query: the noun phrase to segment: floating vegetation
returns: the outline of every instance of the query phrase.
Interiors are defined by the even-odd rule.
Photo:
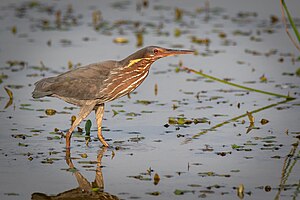
[[[231,82],[225,81],[227,80],[222,80],[218,78],[202,73],[204,72],[199,72],[195,70],[186,67],[182,67],[186,70],[202,76],[209,79],[220,82],[226,84],[243,89],[247,90],[264,94],[274,96],[288,99],[292,100],[296,99],[293,97],[287,96],[270,92],[247,87],[245,86],[239,85]]]
[[[7,102],[5,107],[3,108],[5,109],[12,105],[13,101],[13,94],[11,90],[6,87],[4,87],[5,90],[9,97],[9,101]]]
[[[196,36],[192,36],[191,38],[191,42],[194,43],[201,45],[208,45],[212,42],[211,41],[209,38],[197,38]]]
[[[154,185],[157,185],[158,184],[160,180],[160,177],[156,172],[153,179],[154,179],[154,183],[153,181]]]
[[[195,191],[193,190],[187,190],[175,189],[174,194],[177,195],[184,195],[186,193],[195,193]]]
[[[260,123],[263,125],[264,125],[270,122],[268,121],[270,120],[265,119],[261,119]]]
[[[158,191],[154,191],[156,192],[145,193],[153,196],[158,196],[162,193]]]
[[[52,109],[46,109],[45,111],[46,115],[51,116],[56,114],[58,112],[56,110]]]
[[[120,37],[118,37],[114,39],[113,42],[116,43],[125,44],[129,42],[130,41],[126,38]]]
[[[28,137],[32,137],[32,136],[25,134],[12,134],[11,136],[15,138],[19,138],[24,140]],[[20,146],[20,145],[19,144],[19,146]]]
[[[138,32],[137,34],[136,32],[136,41],[137,39],[136,46],[138,47],[142,47],[144,43],[144,39],[143,34],[142,32]]]
[[[18,143],[18,146],[23,147],[28,147],[30,145],[22,143]]]
[[[187,119],[184,117],[169,117],[168,123],[172,125],[176,124],[181,125],[188,125],[194,123],[194,124],[203,123],[209,123],[209,120],[206,118],[202,118],[196,119],[198,118],[192,119]]]
[[[198,175],[202,177],[214,177],[215,176],[220,177],[224,177],[228,178],[232,176],[229,174],[218,174],[214,172],[210,171],[208,172],[199,172]]]

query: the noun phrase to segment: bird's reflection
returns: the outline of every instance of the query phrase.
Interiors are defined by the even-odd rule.
[[[33,193],[32,196],[32,200],[61,200],[74,199],[78,200],[85,199],[91,199],[91,200],[95,199],[118,200],[120,199],[117,196],[104,192],[104,183],[102,171],[101,167],[101,163],[103,155],[107,149],[106,147],[103,147],[100,151],[97,157],[97,167],[96,171],[95,180],[91,183],[77,170],[73,173],[75,176],[77,180],[79,186],[76,188],[60,193],[56,195],[48,195],[41,193]],[[66,162],[70,169],[76,169],[73,164],[71,156],[70,149],[66,149]]]

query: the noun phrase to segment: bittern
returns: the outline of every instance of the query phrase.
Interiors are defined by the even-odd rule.
[[[144,81],[148,74],[151,64],[157,60],[164,57],[180,54],[190,54],[194,51],[186,50],[181,50],[169,49],[156,46],[148,46],[136,52],[124,59],[119,61],[115,61],[111,60],[92,64],[74,69],[54,77],[45,78],[35,83],[35,88],[32,94],[33,98],[41,98],[46,96],[59,98],[67,102],[80,107],[79,113],[77,117],[66,134],[66,148],[70,148],[70,141],[73,130],[79,125],[81,121],[87,117],[95,109],[99,141],[105,146],[109,146],[102,135],[102,120],[104,112],[104,103],[111,101],[128,94],[134,90]]]

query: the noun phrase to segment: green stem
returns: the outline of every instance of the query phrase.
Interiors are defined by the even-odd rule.
[[[291,100],[295,99],[296,98],[284,95],[274,93],[260,90],[244,86],[234,83],[217,78],[209,75],[202,72],[201,72],[185,67],[182,68],[184,69],[194,73],[209,79],[223,83],[229,85],[240,88],[246,90],[255,92],[264,94],[278,97],[283,98],[285,98]]]
[[[240,115],[236,117],[230,119],[216,125],[208,129],[202,131],[194,135],[189,139],[188,139],[183,143],[186,143],[190,141],[191,139],[195,139],[201,136],[202,135],[206,134],[208,131],[212,131],[227,124],[231,122],[237,121],[237,120],[247,116],[246,112],[245,114]],[[249,113],[257,113],[264,110],[274,107],[278,105],[286,103],[290,101],[292,101],[292,99],[287,99],[287,100],[272,104],[269,105],[252,111]]]
[[[282,4],[286,12],[290,23],[292,27],[299,42],[300,44],[300,36],[295,24],[292,18],[286,5],[284,0],[282,0]]]

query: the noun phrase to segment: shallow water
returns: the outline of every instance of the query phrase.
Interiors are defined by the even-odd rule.
[[[0,138],[0,199],[42,199],[46,196],[86,197],[95,198],[110,194],[122,199],[295,199],[299,196],[299,134],[300,124],[299,106],[300,78],[295,74],[299,66],[299,54],[289,40],[280,21],[272,25],[270,15],[280,16],[279,6],[270,0],[262,2],[254,1],[210,1],[209,17],[203,10],[206,1],[191,1],[150,1],[148,6],[137,10],[137,1],[84,1],[43,1],[39,3],[24,1],[1,1],[0,34],[1,91],[0,96],[1,129]],[[154,45],[198,50],[199,54],[165,58],[154,63],[146,80],[133,94],[106,104],[103,135],[113,147],[103,150],[97,138],[97,130],[94,113],[88,117],[92,122],[92,140],[86,148],[84,134],[76,133],[72,137],[71,160],[66,160],[65,140],[55,133],[54,129],[64,132],[69,128],[71,116],[77,114],[78,108],[57,99],[33,100],[31,96],[34,82],[44,77],[52,76],[68,70],[68,62],[84,65],[110,59],[121,59],[137,50],[136,31],[143,31],[143,46]],[[194,73],[178,70],[180,61],[184,66],[249,87],[280,94],[294,96],[296,100],[286,101],[282,98],[246,91],[206,79]],[[299,14],[296,8],[300,6],[299,1],[288,2],[291,14],[298,18],[296,22],[299,28]],[[103,15],[96,31],[92,21],[92,12],[99,9]],[[67,18],[59,27],[55,21],[55,13],[58,9]],[[204,123],[173,124],[171,119],[199,121]],[[192,37],[211,40],[209,45],[194,43]],[[252,112],[255,119],[254,126],[249,132],[250,123],[246,111]],[[175,8],[182,9],[182,19],[175,21]],[[130,41],[125,44],[113,43],[118,36]],[[12,91],[13,97],[11,106],[4,87]],[[45,114],[45,109],[54,109],[58,112],[51,117]],[[73,189],[85,186],[89,192]],[[98,179],[98,185],[86,183]],[[269,123],[262,125],[261,119],[267,119]],[[175,35],[175,28],[181,31],[181,35]],[[80,126],[84,132],[85,121]],[[161,178],[153,180],[156,173]],[[267,82],[261,82],[263,74]],[[236,192],[244,185],[244,191]],[[155,84],[158,89],[156,95]]]

